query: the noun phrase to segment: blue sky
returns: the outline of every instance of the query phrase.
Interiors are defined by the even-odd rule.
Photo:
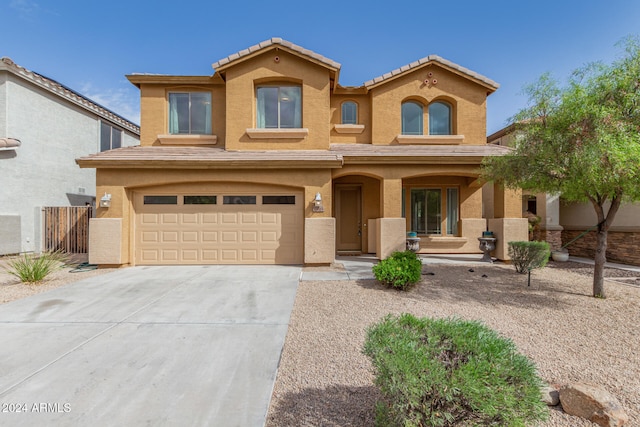
[[[137,123],[139,119],[139,92],[124,76],[136,72],[184,75],[212,75],[211,63],[271,37],[280,37],[342,63],[340,78],[341,85],[359,85],[372,78],[431,54],[436,54],[497,81],[502,87],[488,99],[488,134],[501,129],[510,117],[527,104],[521,89],[546,71],[563,81],[572,70],[592,61],[612,62],[623,52],[615,43],[630,35],[640,35],[640,2],[633,0],[610,0],[606,2],[590,0],[489,1],[372,1],[310,2],[303,0],[237,1],[167,1],[113,0],[102,2],[67,0],[0,0],[3,34],[0,38],[0,56],[8,56],[21,66],[54,79]]]

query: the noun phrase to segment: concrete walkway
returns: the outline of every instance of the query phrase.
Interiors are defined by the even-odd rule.
[[[338,256],[333,267],[307,267],[303,268],[301,276],[301,281],[344,280],[366,280],[375,278],[372,272],[372,267],[379,261],[372,254],[357,256]],[[420,257],[423,265],[444,264],[457,265],[491,265],[481,261],[483,254],[421,254]],[[638,272],[640,275],[640,267],[607,262],[606,267]],[[586,258],[570,257],[569,261],[593,265],[594,261]],[[493,260],[497,263],[502,263],[502,261],[497,261]]]
[[[335,265],[331,268],[323,267],[307,267],[302,270],[301,281],[328,280],[366,280],[375,278],[372,272],[372,268],[379,260],[372,255],[362,255],[360,256],[340,256],[336,257]],[[432,264],[449,264],[464,265],[487,264],[481,261],[482,255],[470,254],[466,255],[420,255],[423,264],[427,265]]]
[[[301,268],[284,266],[181,266],[177,267],[133,267],[98,276],[31,297],[0,305],[0,404],[0,425],[23,426],[109,426],[113,425],[132,426],[260,426],[264,423],[299,280]]]

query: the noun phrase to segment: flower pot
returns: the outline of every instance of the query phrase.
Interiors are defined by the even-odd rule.
[[[552,251],[551,253],[551,257],[553,261],[560,262],[564,262],[568,261],[569,257],[569,253],[566,251]]]

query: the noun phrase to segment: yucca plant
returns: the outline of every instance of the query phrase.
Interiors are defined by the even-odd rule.
[[[51,273],[64,267],[67,261],[67,255],[59,251],[52,252],[44,252],[38,255],[34,254],[26,254],[14,260],[8,262],[8,266],[6,269],[8,273],[17,277],[23,282],[34,283],[41,281]]]

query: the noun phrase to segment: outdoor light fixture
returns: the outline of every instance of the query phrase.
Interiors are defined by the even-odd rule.
[[[105,193],[103,197],[100,200],[99,206],[101,207],[108,208],[110,207],[111,201],[111,194]]]
[[[313,212],[324,212],[324,208],[322,202],[321,194],[318,191],[317,193],[314,200]]]

